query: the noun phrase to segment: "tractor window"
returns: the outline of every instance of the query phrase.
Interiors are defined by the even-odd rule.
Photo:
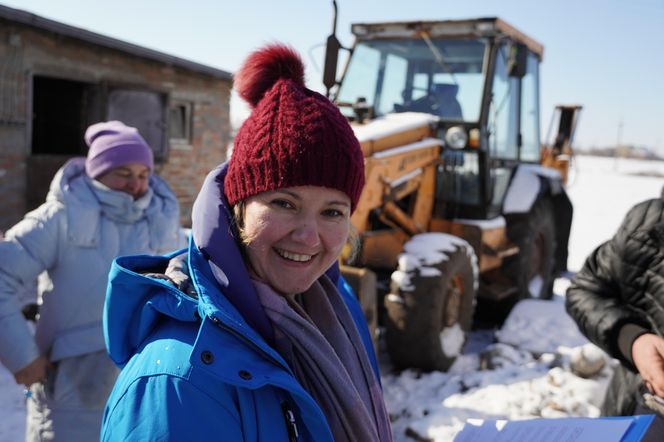
[[[380,65],[381,57],[381,52],[367,45],[359,45],[355,49],[348,65],[347,72],[344,76],[344,93],[339,95],[338,99],[340,104],[345,103],[353,104],[360,97],[364,97],[370,105],[374,105],[374,97],[378,80],[378,70],[376,66]],[[342,106],[342,112],[346,113],[347,108]]]
[[[351,116],[353,111],[345,106],[357,102],[358,98],[364,97],[377,116],[395,112],[419,112],[430,113],[449,120],[475,122],[479,120],[485,74],[486,41],[480,39],[434,40],[428,42],[423,39],[382,39],[358,42],[354,49],[336,98],[344,114]]]
[[[407,60],[402,57],[388,54],[386,61],[386,65],[384,77],[381,88],[381,93],[376,94],[376,100],[375,104],[376,110],[379,114],[389,113],[393,109],[396,104],[403,104],[403,99],[402,90],[406,80],[408,65]]]
[[[424,73],[416,73],[413,78],[413,83],[411,96],[407,99],[416,100],[426,96],[428,94],[429,84],[429,76]]]
[[[539,79],[538,73],[539,61],[533,53],[529,53],[528,57],[526,75],[522,78],[521,89],[521,159],[523,161],[539,162],[540,158],[539,108]]]
[[[501,159],[517,159],[518,153],[517,139],[518,123],[518,78],[508,76],[507,66],[508,46],[505,44],[500,46],[496,54],[495,73],[492,88],[491,103],[489,113],[489,145],[491,157]]]

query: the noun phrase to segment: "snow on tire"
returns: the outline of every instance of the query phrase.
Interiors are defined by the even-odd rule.
[[[465,241],[455,236],[441,233],[425,233],[413,237],[404,247],[404,251],[399,258],[399,269],[392,274],[391,292],[384,298],[387,312],[386,337],[387,349],[393,364],[398,368],[418,368],[424,370],[447,370],[461,352],[467,333],[471,330],[475,301],[475,295],[478,285],[478,270],[477,259],[471,246]]]

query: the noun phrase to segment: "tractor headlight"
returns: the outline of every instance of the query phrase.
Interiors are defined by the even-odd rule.
[[[445,135],[445,142],[447,146],[453,149],[461,149],[465,147],[468,140],[468,136],[466,132],[462,127],[458,126],[454,126],[447,129]]]

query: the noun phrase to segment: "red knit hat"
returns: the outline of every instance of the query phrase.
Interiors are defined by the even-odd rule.
[[[224,184],[225,195],[230,205],[262,192],[287,187],[310,185],[332,188],[346,193],[351,201],[351,210],[355,209],[364,184],[364,159],[359,143],[346,119],[326,97],[304,87],[304,66],[298,54],[286,45],[272,44],[251,54],[234,78],[235,89],[253,108],[250,115],[241,126],[235,138],[233,150]]]

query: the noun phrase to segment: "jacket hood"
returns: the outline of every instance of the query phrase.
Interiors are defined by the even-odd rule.
[[[87,247],[96,247],[98,240],[98,226],[102,208],[91,186],[91,180],[85,172],[85,157],[76,157],[66,162],[58,171],[51,182],[46,202],[59,202],[66,208],[68,221],[67,232],[69,241],[77,245]],[[166,182],[156,175],[150,175],[149,186],[152,193],[149,204],[145,211],[145,216],[150,226],[150,245],[153,250],[161,250],[164,244],[173,244],[172,249],[176,247],[179,222],[179,204],[174,194]]]
[[[87,182],[88,178],[85,172],[85,157],[77,157],[69,160],[58,170],[52,179],[46,199],[46,201],[57,201],[67,205],[71,204],[84,207],[89,206],[98,207],[99,205]]]
[[[166,318],[184,322],[199,322],[203,318],[217,318],[237,333],[244,335],[266,351],[265,339],[252,328],[244,317],[226,296],[228,287],[224,288],[217,282],[208,260],[196,245],[192,235],[188,251],[190,276],[196,288],[198,299],[190,297],[163,279],[151,277],[150,273],[164,274],[171,258],[183,253],[185,249],[179,250],[165,256],[153,256],[143,255],[118,257],[112,262],[103,313],[105,343],[111,358],[117,365],[124,366],[161,322]],[[249,287],[242,288],[243,291],[254,286],[249,282]],[[246,304],[238,303],[244,306],[246,311]],[[242,273],[238,272],[235,277]]]
[[[109,283],[103,312],[104,336],[109,355],[116,364],[123,367],[152,331],[157,323],[163,315],[182,321],[195,322],[199,320],[197,300],[189,297],[165,281],[142,275],[141,273],[166,268],[169,259],[184,251],[180,250],[169,255],[158,257],[144,255],[136,256],[120,257],[113,261],[109,275]]]

